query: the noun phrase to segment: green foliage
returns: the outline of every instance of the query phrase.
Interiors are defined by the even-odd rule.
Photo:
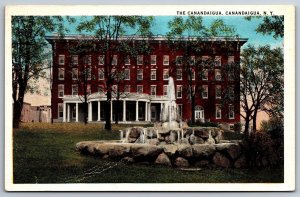
[[[270,120],[266,121],[262,121],[261,124],[261,131],[266,133],[270,134],[273,139],[280,138],[281,138],[283,142],[284,130],[284,124],[283,119],[274,117],[273,116]]]
[[[239,122],[237,123],[235,123],[234,126],[233,130],[237,133],[241,133],[242,127],[241,123]]]
[[[283,38],[284,36],[284,16],[273,16],[255,17],[248,16],[244,18],[249,21],[252,20],[254,18],[262,18],[263,20],[263,21],[256,29],[256,30],[258,33],[262,33],[264,35],[273,35],[273,36],[275,39],[279,37]]]
[[[199,127],[197,126],[206,127],[217,127],[220,126],[216,123],[208,121],[202,122],[199,120],[195,121],[194,125],[190,119],[188,122],[188,124],[189,126],[194,127]]]

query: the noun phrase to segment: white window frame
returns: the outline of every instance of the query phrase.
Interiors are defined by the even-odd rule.
[[[58,98],[63,98],[64,96],[64,84],[58,84]],[[62,93],[62,95],[59,94]]]
[[[228,109],[229,115],[229,119],[234,119],[235,117],[234,109],[234,105],[230,104],[228,108],[229,110]],[[232,113],[232,117],[231,115]]]
[[[182,97],[182,92],[183,94],[182,90],[182,87],[184,86],[180,85],[177,85],[176,88],[176,98],[181,99]]]
[[[112,85],[112,91],[113,91],[117,92],[118,88],[118,85]]]
[[[104,65],[105,56],[103,55],[99,55],[98,58],[98,65]]]
[[[65,69],[63,68],[58,68],[58,80],[64,80],[65,76]],[[61,76],[62,76],[62,77],[61,78]]]
[[[86,72],[87,76],[87,80],[91,80],[92,71],[91,67],[85,68],[87,69],[86,71],[87,73]]]
[[[143,80],[143,69],[137,69],[137,80],[139,81]]]
[[[62,103],[58,103],[58,119],[62,119],[64,115],[63,113],[64,109],[63,111],[64,104]],[[62,116],[60,116],[60,113],[62,113]],[[60,110],[61,108],[61,112]]]
[[[215,88],[215,98],[217,99],[221,99],[222,98],[221,94],[222,95],[222,90],[221,85],[216,85]],[[219,91],[221,92],[219,92],[220,94],[219,96],[217,92]]]
[[[216,67],[220,67],[222,64],[221,56],[215,56],[214,62]]]
[[[168,96],[168,85],[163,85],[163,94],[164,96]]]
[[[177,69],[176,72],[176,80],[182,80],[183,78],[182,73],[183,75],[182,70],[183,69]]]
[[[181,54],[180,56],[176,56],[176,65],[182,65],[183,61],[183,57]],[[180,59],[181,59],[181,60],[180,61]]]
[[[201,97],[202,95],[202,99],[208,99],[208,85],[202,85],[202,90],[203,88],[202,92]],[[207,95],[204,94],[205,92],[206,94]]]
[[[117,55],[113,55],[112,61],[111,64],[112,66],[116,66],[118,63],[118,56]]]
[[[221,70],[219,69],[215,69],[215,80],[217,81],[221,81],[222,77],[221,74]]]
[[[163,64],[164,66],[168,66],[169,64],[169,55],[163,55]]]
[[[208,69],[204,69],[203,72],[202,79],[203,81],[207,81],[209,77]]]
[[[104,68],[98,68],[98,80],[104,80],[105,76],[104,75]]]
[[[190,65],[193,66],[195,65],[195,56],[190,56]]]
[[[72,84],[72,96],[77,96],[78,94],[78,84]],[[75,94],[76,92],[75,90],[74,92],[75,88],[77,88],[77,94]]]
[[[216,107],[215,114],[216,119],[222,119],[222,112],[221,105],[217,104],[214,106]],[[219,113],[220,116],[218,116]]]
[[[130,80],[130,69],[126,68],[124,71],[124,80]]]
[[[228,64],[232,64],[236,61],[235,60],[234,56],[228,56],[228,61],[227,59]]]
[[[137,58],[137,65],[143,65],[143,55],[138,55]]]
[[[150,95],[152,96],[156,96],[157,92],[156,85],[150,85]],[[152,91],[152,89],[153,87],[155,91]],[[154,93],[156,94],[153,94]]]
[[[139,94],[143,94],[143,85],[137,85],[137,93]]]
[[[87,65],[92,65],[92,55],[87,55]]]
[[[73,55],[71,56],[72,60],[71,58],[72,65],[76,65],[77,67],[78,63],[79,59],[78,61],[78,55]]]
[[[78,80],[78,68],[72,68],[72,80]]]
[[[155,69],[151,69],[150,74],[150,80],[156,80],[157,78],[157,70]]]
[[[125,85],[124,88],[124,93],[130,93],[131,89],[131,85]]]
[[[183,111],[183,104],[177,104],[178,108],[178,112],[180,116],[181,117],[182,117]]]
[[[65,55],[59,55],[58,60],[58,64],[61,65],[65,65]]]
[[[195,79],[195,76],[196,74],[194,69],[192,69],[192,74],[191,78],[194,82]]]
[[[152,65],[156,65],[157,63],[157,56],[155,55],[151,55],[150,58],[150,64]]]
[[[130,56],[126,56],[124,62],[125,65],[131,65]]]
[[[169,78],[169,69],[163,69],[163,80],[168,80]]]

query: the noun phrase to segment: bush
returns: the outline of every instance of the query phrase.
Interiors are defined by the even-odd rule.
[[[237,122],[239,123],[235,123],[234,126],[233,131],[234,129],[235,133],[239,133],[237,134],[241,133],[242,128],[241,123]]]
[[[216,123],[207,121],[203,122],[199,120],[196,120],[195,125],[194,123],[193,125],[191,120],[188,120],[188,125],[191,127],[195,127],[199,126],[204,127],[218,127],[218,124]]]

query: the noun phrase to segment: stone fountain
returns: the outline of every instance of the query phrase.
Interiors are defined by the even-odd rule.
[[[128,128],[124,131],[120,129],[120,140],[112,141],[86,141],[77,143],[76,149],[82,153],[97,156],[103,158],[117,159],[129,162],[144,162],[162,165],[178,167],[189,167],[193,166],[200,167],[204,167],[217,166],[226,168],[231,167],[241,168],[246,166],[246,161],[242,146],[240,142],[222,141],[223,130],[216,127],[180,127],[178,121],[180,121],[178,115],[175,94],[174,80],[170,76],[168,86],[168,102],[162,110],[163,114],[162,118],[163,122],[152,127],[134,127]]]

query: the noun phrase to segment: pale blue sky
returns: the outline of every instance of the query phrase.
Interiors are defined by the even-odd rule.
[[[242,38],[248,38],[248,42],[242,47],[244,47],[250,44],[255,46],[268,44],[274,47],[283,47],[283,39],[279,38],[275,39],[272,35],[263,35],[254,31],[257,27],[262,21],[262,19],[253,19],[250,21],[245,20],[243,16],[203,16],[203,21],[205,26],[209,26],[215,19],[221,19],[228,25],[235,28],[237,34]],[[152,31],[155,35],[165,35],[169,31],[168,22],[175,16],[155,16],[153,24]],[[69,26],[70,30],[70,34],[79,34],[76,30],[76,26],[80,21],[80,17],[76,17],[77,19],[76,23]]]

